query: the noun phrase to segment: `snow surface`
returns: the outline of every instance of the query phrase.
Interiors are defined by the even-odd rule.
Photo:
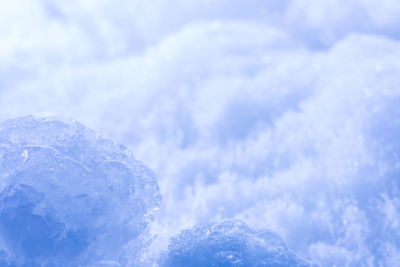
[[[201,222],[232,218],[241,219],[254,229],[267,229],[280,235],[287,245],[322,266],[395,266],[400,260],[399,136],[400,130],[400,2],[393,0],[298,0],[294,1],[250,0],[196,0],[156,0],[151,3],[137,0],[113,1],[14,0],[2,2],[0,20],[0,120],[40,112],[51,112],[76,119],[110,139],[128,146],[137,158],[146,163],[157,175],[163,200],[150,232],[156,236],[147,252],[150,258],[155,258],[167,248],[170,237]]]

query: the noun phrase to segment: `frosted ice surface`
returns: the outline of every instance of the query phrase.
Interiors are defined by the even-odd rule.
[[[29,116],[6,121],[0,124],[0,266],[61,266],[124,266],[132,264],[146,241],[146,227],[151,218],[151,211],[159,205],[160,197],[154,176],[150,170],[134,159],[130,152],[124,147],[103,139],[91,130],[76,122],[66,122],[38,116]]]
[[[204,223],[196,225],[193,229],[183,231],[178,235],[171,239],[168,252],[162,257],[160,266],[171,266],[176,267],[183,266],[187,267],[194,266],[314,266],[288,249],[278,236],[268,231],[258,231],[251,229],[244,223],[238,220],[228,220],[216,223]]]

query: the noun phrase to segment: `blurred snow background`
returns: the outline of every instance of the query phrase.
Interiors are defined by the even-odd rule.
[[[285,0],[281,1],[265,0],[197,0],[111,1],[1,0],[0,16],[0,120],[40,112],[51,112],[76,119],[107,137],[128,146],[139,160],[145,163],[157,174],[163,201],[151,231],[157,236],[152,248],[155,255],[167,246],[169,237],[199,222],[230,218],[242,219],[252,227],[268,229],[279,234],[290,247],[323,266],[378,266],[393,266],[400,261],[400,140],[400,2],[392,0],[375,1],[371,0]]]

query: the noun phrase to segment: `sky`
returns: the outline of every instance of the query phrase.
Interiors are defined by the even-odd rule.
[[[48,113],[77,120],[105,137],[127,146],[139,161],[147,165],[156,175],[162,198],[161,205],[150,228],[155,238],[148,253],[157,255],[168,246],[168,239],[182,230],[203,222],[227,219],[241,219],[254,229],[266,229],[279,235],[288,246],[321,266],[392,266],[400,260],[399,136],[400,130],[400,4],[393,0],[324,0],[185,1],[181,0],[127,1],[99,1],[17,0],[2,2],[0,13],[0,120],[36,113]]]

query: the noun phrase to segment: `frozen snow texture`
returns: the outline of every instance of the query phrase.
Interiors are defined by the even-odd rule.
[[[117,5],[111,0],[64,1],[58,0],[16,0],[2,2],[0,21],[0,118],[4,119],[33,113],[49,111],[75,118],[108,137],[130,147],[138,158],[150,166],[157,174],[164,201],[152,229],[157,238],[152,245],[154,255],[167,245],[170,236],[201,221],[240,218],[254,228],[264,228],[278,233],[288,245],[323,266],[397,266],[400,256],[400,182],[399,104],[400,100],[400,0],[295,0],[248,0],[170,0],[120,0]]]
[[[251,229],[244,223],[238,220],[228,220],[223,222],[213,223],[204,223],[196,225],[193,229],[183,231],[178,235],[172,238],[169,245],[168,250],[161,260],[160,267],[183,267],[208,266],[213,267],[244,266],[248,267],[257,266],[282,266],[305,267],[313,266],[288,249],[278,236],[270,232],[264,231],[256,231]]]
[[[160,198],[157,185],[153,175],[145,166],[135,160],[129,151],[124,147],[103,139],[77,122],[65,122],[40,116],[29,116],[6,121],[0,124],[0,266],[23,266],[104,266],[121,264],[126,267],[133,262],[146,242],[146,227],[151,218],[149,212],[158,206]]]

